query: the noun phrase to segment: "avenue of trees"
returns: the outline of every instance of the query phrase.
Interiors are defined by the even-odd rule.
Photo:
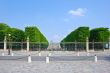
[[[27,40],[28,39],[30,43],[29,44],[31,45],[29,46],[31,50],[37,50],[41,49],[43,50],[48,48],[49,44],[48,40],[46,38],[40,31],[37,27],[33,26],[29,26],[25,27],[25,30],[24,31],[20,29],[16,28],[12,28],[6,24],[4,23],[0,23],[0,48],[3,48],[4,44],[4,40],[6,37],[7,44],[7,48],[9,48],[9,43],[11,43],[13,49],[18,49],[22,47],[22,48],[26,48],[26,44]],[[86,42],[88,38],[89,44],[89,49],[99,49],[108,48],[108,46],[107,46],[109,42],[110,32],[108,28],[100,27],[102,28],[95,28],[90,30],[90,28],[88,27],[80,27],[76,29],[70,33],[63,39],[61,40],[60,44],[61,48],[68,50],[85,50],[86,48]],[[19,42],[17,43],[12,43],[14,42]]]
[[[0,42],[0,48],[3,48],[3,42],[5,38],[6,35],[6,41],[8,42],[12,42],[12,49],[13,48],[17,48],[15,47],[20,48],[21,47],[21,43],[13,43],[14,42],[24,42],[23,45],[24,48],[26,48],[26,45],[27,37],[29,37],[30,47],[32,49],[34,47],[33,51],[35,48],[38,48],[39,44],[40,46],[43,50],[45,47],[45,50],[48,46],[48,42],[44,35],[40,32],[38,28],[34,26],[25,27],[25,31],[15,28],[11,28],[11,27],[4,23],[0,23],[0,40],[1,44]],[[37,45],[35,44],[30,44],[33,43],[37,43]],[[39,43],[41,42],[44,42],[40,44]],[[8,47],[9,43],[7,46],[8,49],[9,45]]]

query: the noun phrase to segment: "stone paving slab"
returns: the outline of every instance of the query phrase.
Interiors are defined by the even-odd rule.
[[[20,62],[22,61],[0,61],[0,73],[110,73],[110,62],[106,61],[100,61],[96,63],[91,61],[68,61],[70,62],[66,61],[63,61],[51,62],[47,64],[43,61],[39,62],[37,60],[37,62],[35,61],[31,63],[28,63],[24,61]]]

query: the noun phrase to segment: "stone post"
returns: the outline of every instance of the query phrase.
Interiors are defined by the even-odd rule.
[[[7,46],[6,35],[4,38],[4,51],[6,51]]]
[[[46,59],[46,63],[49,63],[49,57],[47,55]]]
[[[49,52],[48,56],[51,56],[51,53]]]
[[[31,57],[31,55],[29,55],[28,58],[28,63],[31,63],[32,62]]]
[[[86,41],[86,52],[89,52],[89,41],[87,36]]]
[[[3,54],[2,52],[2,56],[5,56],[4,52]]]
[[[74,44],[75,44],[75,51],[78,51],[77,46],[76,40]]]
[[[29,50],[29,37],[27,37],[27,53]]]
[[[39,52],[38,55],[41,56],[41,52]]]
[[[97,55],[94,56],[94,61],[97,62]]]

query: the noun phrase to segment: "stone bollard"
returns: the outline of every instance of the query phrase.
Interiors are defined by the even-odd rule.
[[[31,63],[32,62],[31,57],[29,54],[28,59],[28,63]]]
[[[3,54],[2,52],[2,56],[5,56],[4,52]]]
[[[51,56],[51,53],[49,53],[48,56]]]
[[[77,56],[79,56],[79,52],[77,52]]]
[[[95,54],[94,59],[94,61],[97,62],[97,56]]]
[[[41,56],[41,52],[40,51],[38,55]]]
[[[11,56],[14,56],[14,53],[11,53]]]
[[[49,57],[47,55],[46,59],[46,63],[49,63]]]
[[[91,53],[87,53],[87,56],[91,55],[89,54]]]
[[[105,49],[102,50],[105,52]]]

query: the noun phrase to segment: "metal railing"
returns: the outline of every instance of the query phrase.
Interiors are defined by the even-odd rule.
[[[36,42],[29,42],[29,50],[32,51],[43,51],[41,50],[46,51],[46,50],[51,51],[85,51],[87,46],[86,47],[86,42],[67,42],[63,43],[65,42],[61,43],[49,43],[49,46],[47,43],[43,42],[38,42],[40,43]],[[89,42],[88,46],[89,44],[89,50],[104,50],[109,49],[109,42]],[[7,42],[6,49],[12,48],[10,49],[14,50],[26,50],[27,48],[27,42]],[[4,42],[0,42],[0,49],[4,49]]]

